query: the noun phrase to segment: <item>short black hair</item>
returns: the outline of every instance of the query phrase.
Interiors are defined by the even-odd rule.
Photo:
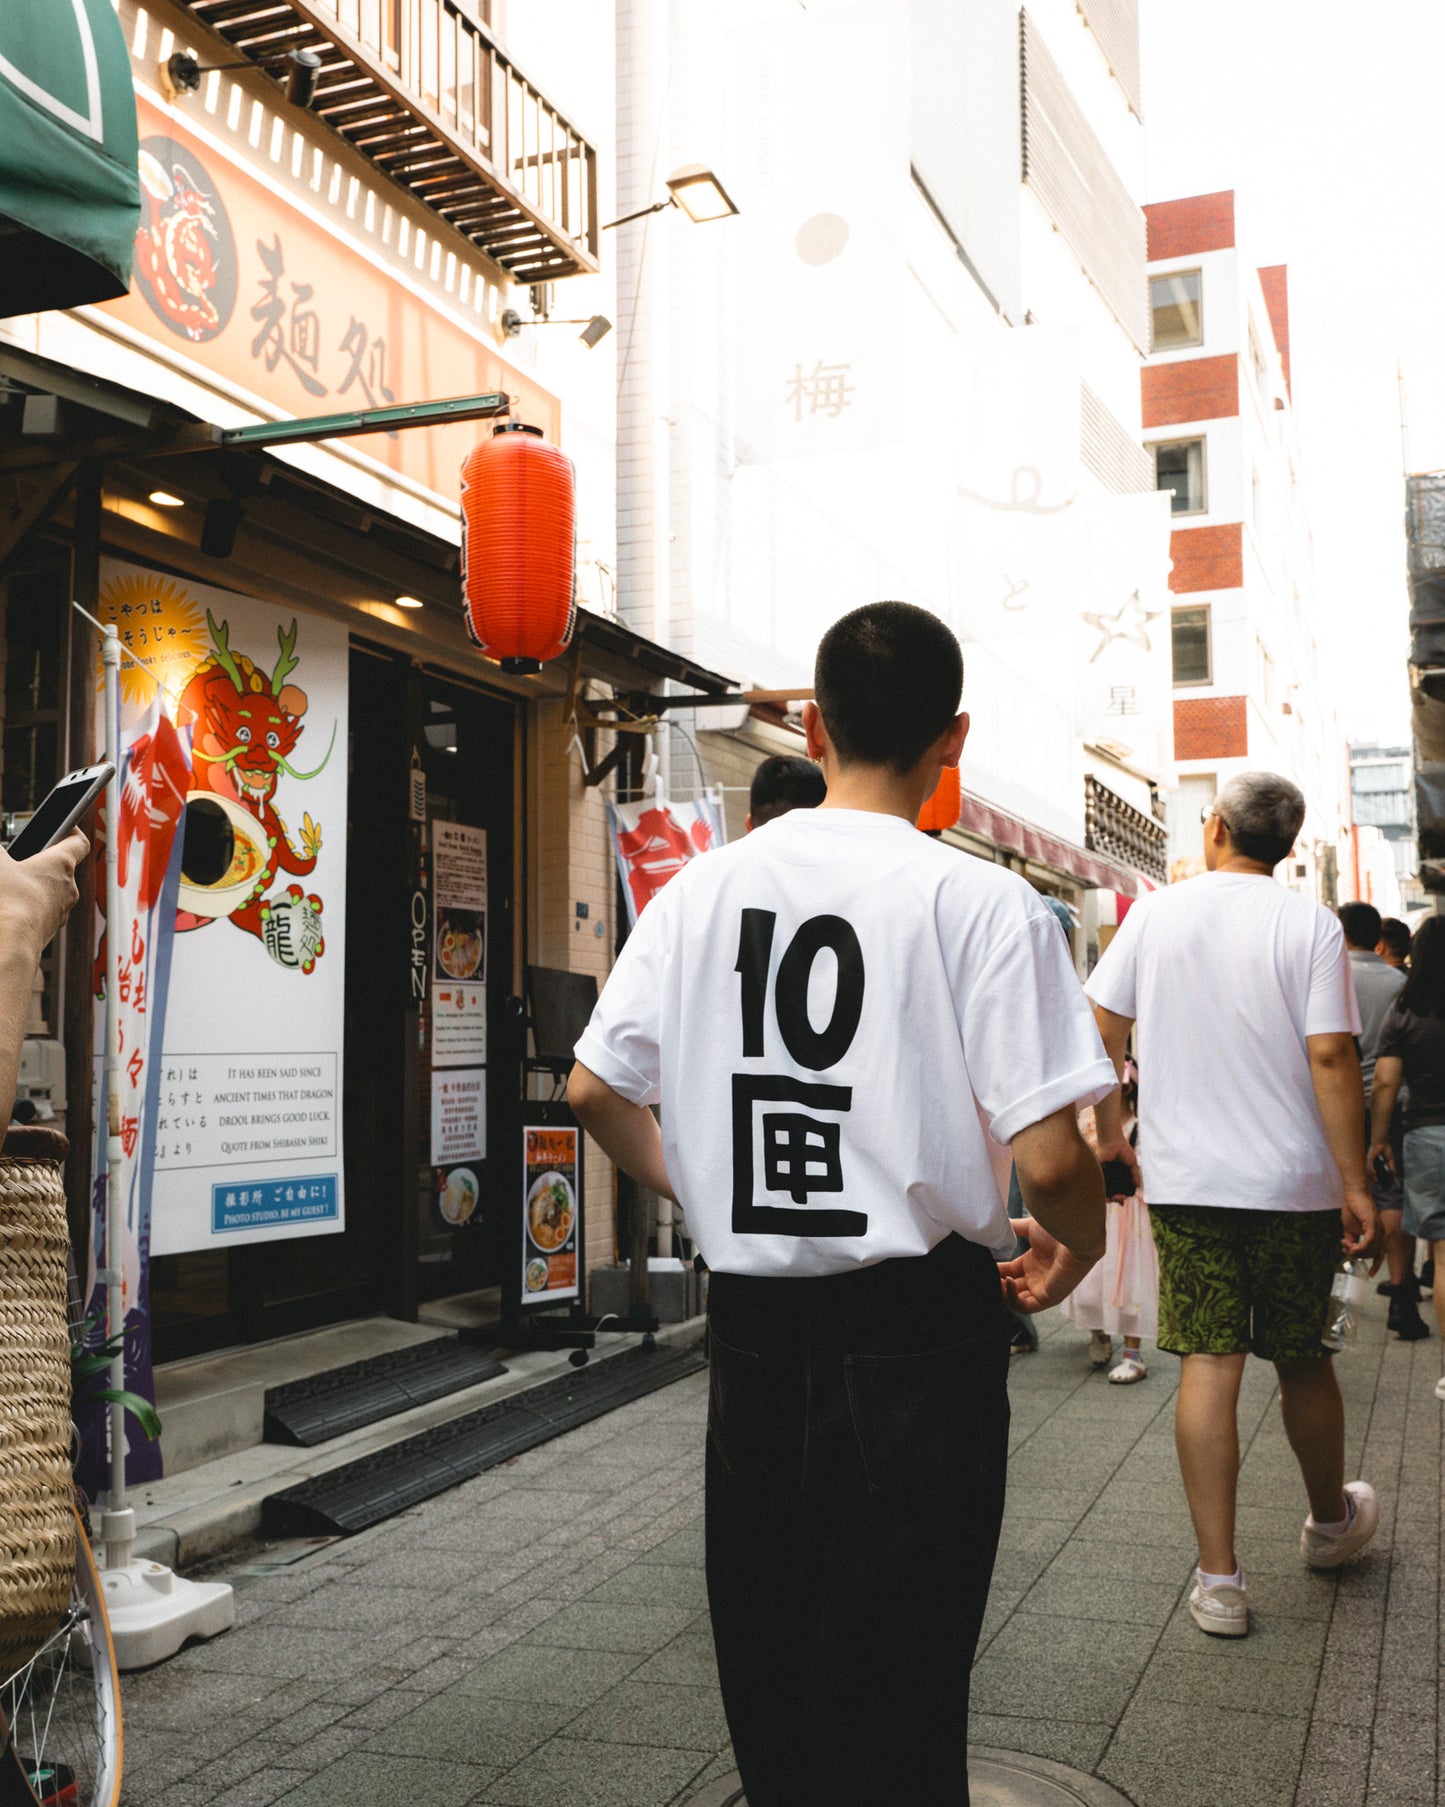
[[[929,611],[901,601],[888,600],[861,606],[838,620],[822,635],[815,662],[815,699],[840,762],[884,767],[900,774],[910,771],[952,723],[960,707],[964,665],[959,642],[946,624]]]
[[[765,759],[754,772],[750,790],[749,812],[754,829],[796,808],[813,809],[823,802],[827,790],[826,781],[820,768],[807,758],[794,755],[774,755]]]
[[[1408,927],[1402,920],[1391,918],[1383,918],[1381,922],[1377,945],[1383,942],[1397,958],[1403,959],[1407,957],[1410,949],[1411,935]]]
[[[1382,919],[1376,907],[1362,899],[1341,904],[1337,913],[1348,945],[1357,949],[1374,951],[1381,939]]]

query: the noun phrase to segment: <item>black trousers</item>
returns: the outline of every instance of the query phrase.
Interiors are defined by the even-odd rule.
[[[749,1807],[969,1807],[966,1756],[969,1677],[986,1603],[1003,1510],[1008,1426],[1006,1321],[995,1264],[986,1250],[951,1235],[925,1258],[893,1260],[837,1276],[773,1280],[712,1273],[709,1310],[711,1363],[706,1508],[707,1579],[723,1699]]]

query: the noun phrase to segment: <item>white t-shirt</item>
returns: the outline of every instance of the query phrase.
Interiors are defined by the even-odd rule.
[[[1333,913],[1262,875],[1213,872],[1150,894],[1133,905],[1085,987],[1096,1004],[1138,1023],[1141,1191],[1151,1205],[1182,1204],[1292,1211],[1320,1210],[1341,1205],[1343,1192],[1311,1085],[1306,1036],[1327,1033],[1358,1033],[1360,1024],[1343,933]]]
[[[1005,1209],[1011,1137],[1062,1107],[1103,1097],[1114,1079],[1055,917],[1018,876],[939,845],[898,817],[839,809],[793,810],[735,844],[691,861],[646,908],[622,952],[575,1054],[619,1094],[638,1104],[661,1103],[666,1168],[706,1262],[717,1271],[758,1275],[815,1275],[926,1252],[953,1231],[1006,1257],[1014,1244]]]

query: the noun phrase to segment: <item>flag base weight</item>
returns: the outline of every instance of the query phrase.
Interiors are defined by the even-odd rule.
[[[229,1584],[192,1582],[159,1563],[134,1559],[121,1567],[101,1569],[100,1577],[118,1669],[125,1671],[147,1667],[174,1655],[189,1639],[209,1639],[233,1627],[235,1612],[233,1590]]]

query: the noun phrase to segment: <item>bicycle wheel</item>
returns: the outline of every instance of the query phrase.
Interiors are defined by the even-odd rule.
[[[68,1612],[48,1642],[25,1667],[0,1684],[0,1732],[6,1737],[4,1762],[0,1769],[0,1803],[37,1802],[42,1807],[119,1807],[122,1765],[122,1725],[118,1674],[99,1575],[83,1522],[77,1512],[76,1569]]]

